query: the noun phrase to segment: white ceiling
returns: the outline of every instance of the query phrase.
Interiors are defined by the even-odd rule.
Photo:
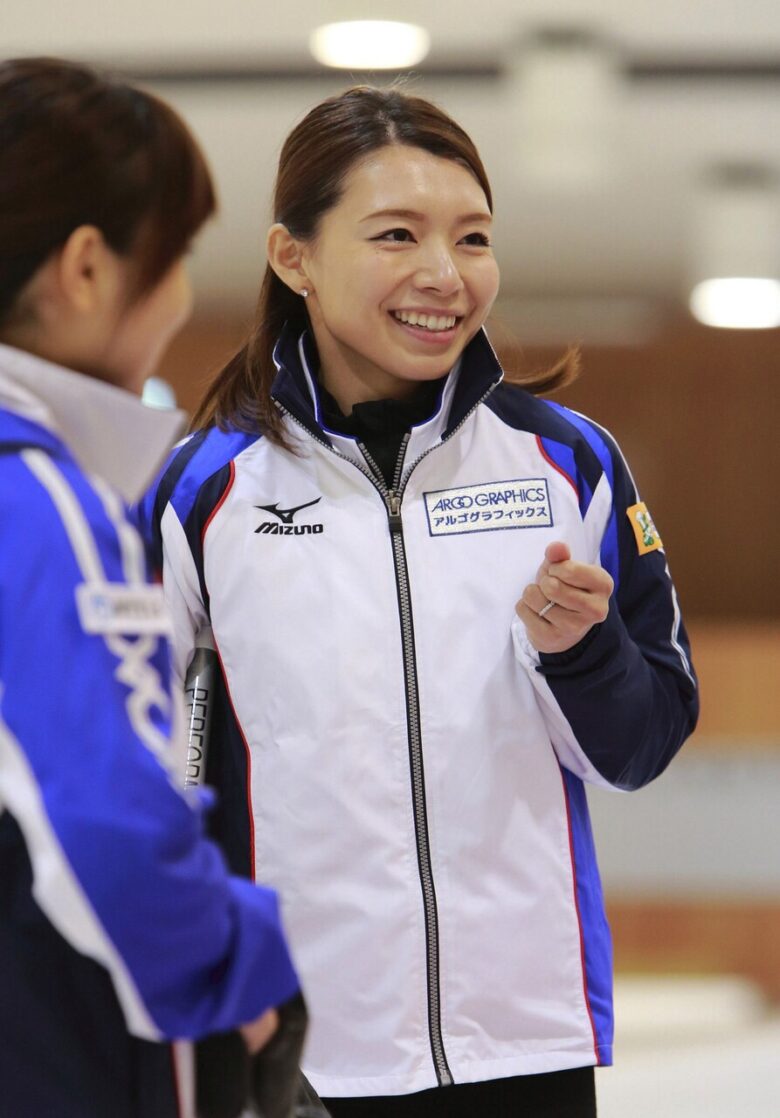
[[[516,325],[566,332],[579,322],[583,330],[639,333],[660,309],[684,298],[690,266],[690,231],[701,173],[714,163],[742,160],[766,162],[780,172],[780,2],[773,0],[465,0],[329,2],[322,0],[188,0],[184,3],[137,0],[132,4],[93,0],[1,0],[0,37],[3,55],[57,54],[129,68],[177,106],[197,133],[214,168],[221,199],[221,215],[202,237],[193,265],[202,305],[230,302],[249,309],[263,265],[262,248],[275,162],[283,136],[314,102],[349,83],[349,75],[317,73],[307,53],[307,34],[320,23],[338,18],[393,18],[424,22],[433,39],[432,52],[412,88],[440,103],[469,130],[480,148],[494,186],[497,220],[495,241],[503,278],[504,305]],[[607,35],[615,46],[622,77],[614,103],[613,147],[597,184],[533,185],[523,171],[523,145],[510,104],[512,94],[502,78],[512,47],[540,25],[588,27]],[[175,72],[190,74],[190,80],[172,80]]]

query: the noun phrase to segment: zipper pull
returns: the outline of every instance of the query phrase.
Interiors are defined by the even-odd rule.
[[[388,511],[389,525],[391,532],[402,532],[401,507],[401,500],[394,490],[389,490],[386,495],[385,499]]]

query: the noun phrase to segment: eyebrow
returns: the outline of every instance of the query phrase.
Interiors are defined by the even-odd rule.
[[[427,216],[417,211],[391,208],[372,212],[360,220],[367,221],[379,218],[398,218],[408,220],[425,221]],[[487,223],[492,220],[492,214],[485,211],[479,211],[463,215],[457,218],[457,224],[468,224],[478,222]]]

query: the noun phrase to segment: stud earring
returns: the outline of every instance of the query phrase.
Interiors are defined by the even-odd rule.
[[[304,299],[308,298],[309,294],[309,290],[307,287],[303,287],[300,292],[300,294]]]

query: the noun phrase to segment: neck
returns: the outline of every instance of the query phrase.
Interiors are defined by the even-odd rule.
[[[0,334],[0,342],[45,360],[53,364],[78,371],[82,371],[77,353],[67,337],[63,338],[60,331],[54,327],[43,327],[36,316],[29,314],[18,317],[6,326]]]

